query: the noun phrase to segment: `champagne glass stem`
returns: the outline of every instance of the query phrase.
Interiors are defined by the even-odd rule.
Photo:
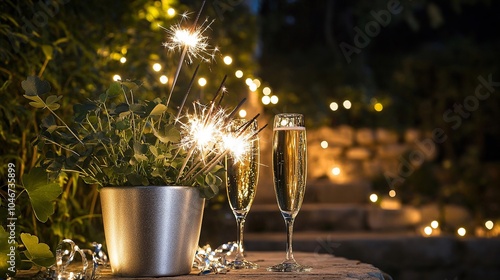
[[[286,259],[287,261],[292,260],[294,261],[292,245],[293,237],[293,232],[294,218],[292,217],[285,217],[286,230],[287,238],[286,243],[287,241],[286,254]]]
[[[244,257],[243,240],[244,232],[245,216],[236,216],[237,228],[237,247],[238,245],[237,251],[236,260],[245,258]]]

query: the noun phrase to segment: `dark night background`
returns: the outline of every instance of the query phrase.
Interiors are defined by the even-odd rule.
[[[476,224],[483,224],[486,218],[500,225],[500,125],[500,53],[499,20],[500,2],[492,0],[358,0],[251,0],[243,1],[218,0],[207,1],[203,15],[215,19],[207,35],[222,50],[213,63],[201,65],[199,75],[210,81],[205,88],[196,87],[192,99],[202,96],[211,99],[223,76],[228,75],[226,86],[230,89],[225,101],[233,104],[250,93],[244,82],[246,77],[259,79],[263,84],[256,92],[259,101],[263,95],[262,88],[267,85],[280,100],[277,104],[259,105],[258,109],[268,117],[281,112],[300,112],[307,116],[307,128],[312,130],[323,127],[334,128],[344,125],[353,128],[385,129],[402,133],[412,128],[427,136],[435,129],[442,129],[448,140],[438,144],[436,157],[423,165],[398,190],[398,197],[407,205],[418,205],[430,202],[441,205],[456,204],[468,210]],[[172,76],[179,54],[166,52],[161,45],[167,37],[158,27],[177,23],[179,18],[165,13],[172,6],[179,13],[198,10],[202,2],[197,0],[60,1],[56,12],[37,19],[43,11],[38,0],[1,0],[0,5],[0,177],[2,204],[0,215],[5,222],[6,175],[7,162],[16,162],[17,174],[25,174],[36,165],[39,152],[29,144],[39,131],[38,120],[43,114],[30,109],[20,84],[29,75],[37,75],[50,82],[54,94],[65,96],[60,111],[70,117],[73,103],[82,101],[101,92],[109,86],[115,74],[143,81],[144,97],[164,97],[170,84],[164,85],[158,82],[159,74]],[[72,179],[62,182],[65,193],[55,201],[56,211],[45,225],[35,220],[26,192],[20,194],[18,207],[21,216],[20,231],[34,233],[53,248],[61,238],[70,238],[85,243],[103,239],[97,188]],[[493,81],[493,90],[485,100],[477,100],[476,89],[481,83],[479,77]],[[357,29],[367,34],[366,26],[378,26],[379,31],[362,46],[356,46]],[[390,16],[385,27],[376,22],[373,14],[388,13],[388,5],[396,5],[401,11]],[[197,63],[187,64],[179,79],[179,84],[187,84]],[[227,202],[223,193],[209,203],[208,209],[218,211]],[[383,177],[370,181],[374,191],[387,192],[387,183]],[[218,230],[221,213],[212,215],[213,224],[203,223],[210,230]],[[341,47],[347,45],[358,50],[346,57]],[[157,73],[150,67],[155,63],[161,63],[165,72]],[[221,59],[226,55],[232,56],[233,64],[225,65]],[[245,72],[243,79],[234,78],[236,69]],[[353,106],[346,110],[342,105],[343,100],[350,100]],[[339,109],[333,112],[329,107],[332,102],[339,103]],[[175,93],[173,103],[178,104],[182,96]],[[384,106],[380,113],[374,109],[377,102]],[[127,63],[120,63],[121,57],[126,57]],[[234,224],[231,216],[231,231]]]

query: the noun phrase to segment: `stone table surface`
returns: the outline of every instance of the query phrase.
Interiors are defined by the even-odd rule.
[[[289,272],[267,272],[266,267],[282,262],[286,252],[246,252],[247,260],[257,263],[260,267],[254,270],[232,270],[225,274],[212,274],[201,276],[197,276],[197,271],[193,270],[190,275],[178,276],[174,279],[201,279],[206,278],[229,279],[287,279],[291,278],[296,279],[325,279],[348,280],[360,279],[367,280],[384,280],[383,273],[375,267],[369,264],[362,263],[358,261],[341,258],[326,254],[322,254],[299,252],[294,252],[295,259],[302,264],[314,267],[311,272],[303,272],[299,273]],[[123,278],[112,276],[110,269],[104,269],[99,279],[103,280],[120,279],[167,279],[173,277],[155,278]]]

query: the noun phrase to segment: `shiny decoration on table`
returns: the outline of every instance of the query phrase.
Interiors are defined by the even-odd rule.
[[[60,243],[58,245],[56,251],[56,264],[43,271],[36,276],[35,279],[42,279],[46,280],[50,279],[65,280],[92,280],[100,278],[100,271],[102,267],[108,267],[108,258],[106,254],[102,249],[102,245],[100,243],[92,242],[93,249],[80,249],[76,243],[70,239],[65,239]],[[79,254],[81,265],[76,264],[75,259]],[[91,257],[92,261],[89,267],[89,261],[87,260],[87,256]]]
[[[195,259],[193,265],[193,267],[199,270],[199,275],[216,274],[226,274],[230,270],[227,265],[229,263],[233,260],[236,255],[237,250],[237,246],[238,246],[236,242],[229,242],[219,246],[217,249],[213,250],[210,245],[206,245],[198,249],[195,255]]]

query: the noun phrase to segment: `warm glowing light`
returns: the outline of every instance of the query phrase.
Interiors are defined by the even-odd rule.
[[[257,88],[261,86],[261,81],[259,79],[255,79],[252,81],[257,87]]]
[[[249,87],[250,91],[255,92],[257,89],[257,85],[253,83],[249,85]]]
[[[207,84],[207,80],[206,79],[202,77],[203,78],[199,78],[198,83],[201,87],[203,87]]]
[[[328,148],[328,142],[326,141],[322,141],[320,144],[320,146],[324,149]]]
[[[241,118],[245,118],[247,115],[247,114],[246,110],[242,109],[239,111],[239,115]]]
[[[251,78],[247,78],[245,81],[246,85],[249,86],[253,84],[253,80]]]
[[[424,228],[424,233],[429,236],[430,235],[432,234],[433,230],[431,227],[427,226]]]
[[[154,71],[159,72],[162,68],[162,66],[158,63],[154,63],[152,67]]]
[[[168,77],[165,75],[161,75],[159,79],[162,84],[166,84],[168,81]]]
[[[346,109],[350,109],[352,105],[352,104],[349,100],[345,100],[343,103],[344,108]]]
[[[229,56],[225,56],[223,59],[223,60],[226,65],[230,65],[232,62],[233,61],[231,57]]]
[[[126,57],[121,57],[120,60],[121,63],[125,63],[127,61]]]
[[[433,229],[437,229],[439,226],[439,222],[435,220],[431,222],[431,226]]]
[[[488,230],[492,230],[494,226],[494,223],[490,220],[489,220],[485,222],[485,226]]]
[[[263,96],[262,98],[262,102],[264,105],[268,105],[270,103],[271,99],[269,96]]]
[[[238,78],[242,78],[243,76],[243,72],[240,70],[238,70],[235,72],[235,76]]]
[[[330,102],[330,108],[333,112],[334,111],[338,110],[339,107],[337,103],[336,102],[332,102],[331,104]]]
[[[378,201],[378,195],[376,194],[371,194],[369,198],[371,202],[375,203],[376,202]]]
[[[463,236],[467,235],[466,234],[466,229],[462,227],[460,227],[457,231],[458,235]]]
[[[176,12],[174,8],[169,8],[167,11],[168,16],[173,17],[176,13]]]
[[[383,110],[383,105],[380,103],[376,103],[374,106],[375,111],[379,112]]]
[[[396,191],[394,190],[390,190],[389,192],[389,196],[392,198],[396,196]]]
[[[209,29],[214,20],[210,21],[207,18],[201,25],[197,25],[194,29],[190,28],[182,28],[179,24],[173,25],[169,28],[159,26],[167,32],[169,36],[169,40],[162,45],[170,51],[179,50],[183,50],[183,57],[186,53],[190,63],[195,59],[200,58],[205,61],[209,61],[211,59],[214,59],[215,53],[218,49],[209,50],[208,37],[202,34],[208,29]],[[183,14],[183,18],[187,18],[187,14]]]
[[[264,95],[270,95],[271,91],[272,90],[268,87],[264,87],[263,90],[262,89]]]
[[[279,100],[277,96],[276,95],[272,95],[274,96],[271,96],[270,100],[272,104],[277,104]]]
[[[336,176],[340,175],[341,171],[339,167],[335,167],[332,169],[332,173],[335,177]],[[376,201],[375,199],[374,203]]]
[[[120,75],[116,74],[113,76],[113,80],[116,81],[122,80],[121,79]]]

